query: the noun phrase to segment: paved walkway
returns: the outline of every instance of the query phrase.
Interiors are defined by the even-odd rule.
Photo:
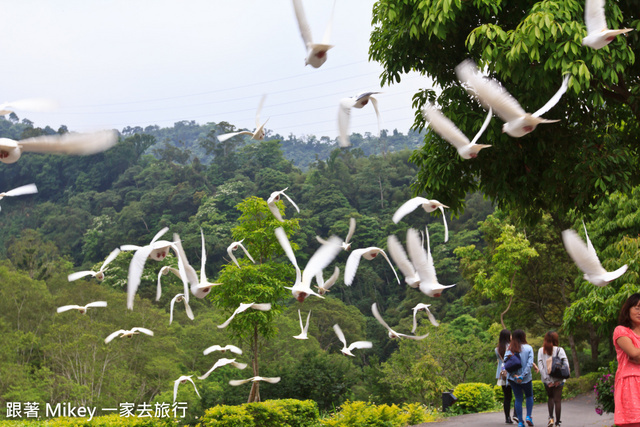
[[[574,398],[562,401],[562,427],[571,427],[592,426],[609,427],[614,426],[613,414],[605,414],[601,416],[595,412],[595,397],[594,393],[588,393]],[[477,427],[517,426],[517,424],[504,424],[504,412],[496,412],[492,413],[470,414],[446,418],[445,420],[433,423],[424,423],[413,427],[432,427],[435,425],[440,425],[450,427],[470,426]],[[547,404],[546,403],[535,404],[532,413],[533,417],[533,421],[536,427],[547,427],[548,415]]]

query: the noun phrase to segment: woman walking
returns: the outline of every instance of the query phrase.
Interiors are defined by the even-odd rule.
[[[516,415],[519,421],[518,426],[524,427],[522,411],[523,394],[525,399],[527,414],[525,419],[527,426],[533,426],[532,416],[533,402],[533,394],[531,369],[534,365],[533,360],[533,348],[527,343],[525,331],[518,329],[512,332],[512,338],[508,349],[506,350],[504,359],[505,363],[513,354],[518,354],[521,361],[521,368],[513,372],[508,372],[507,378],[515,397],[515,409]]]
[[[617,355],[618,366],[615,377],[614,390],[614,400],[615,404],[614,421],[617,426],[640,426],[640,293],[635,293],[630,296],[624,304],[621,310],[618,321],[619,325],[614,330],[613,339]]]
[[[562,360],[563,365],[569,368],[568,360],[565,352],[563,348],[559,346],[558,334],[554,331],[550,331],[545,334],[543,346],[538,350],[538,366],[548,398],[548,408],[549,416],[548,427],[561,426],[561,406],[562,392],[565,380],[561,378],[556,378],[551,376],[552,363],[554,355]],[[554,408],[555,410],[555,420],[554,417]]]
[[[511,340],[511,334],[508,329],[504,329],[500,332],[498,345],[495,349],[495,353],[497,358],[497,369],[496,373],[497,385],[501,386],[503,393],[503,406],[505,417],[505,424],[513,424],[513,421],[509,415],[511,406],[512,396],[512,391],[507,379],[507,373],[504,369],[504,364],[503,362],[505,354]]]

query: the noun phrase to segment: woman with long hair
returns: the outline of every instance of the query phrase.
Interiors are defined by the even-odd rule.
[[[523,394],[525,399],[527,414],[525,419],[527,426],[533,426],[532,416],[533,402],[533,394],[531,369],[534,365],[533,360],[533,348],[527,343],[525,331],[518,329],[512,332],[512,336],[509,347],[505,353],[504,361],[516,354],[518,354],[521,361],[521,368],[513,372],[508,372],[507,378],[515,397],[515,409],[516,415],[519,421],[518,426],[524,427],[522,411]]]
[[[504,369],[503,362],[505,354],[511,340],[511,332],[507,329],[503,329],[499,335],[498,345],[495,349],[495,353],[497,358],[497,369],[496,373],[497,385],[502,386],[503,396],[503,406],[505,417],[505,423],[509,424],[513,424],[513,421],[510,416],[510,412],[512,397],[512,391],[507,379],[507,373]]]
[[[615,405],[614,416],[614,421],[617,426],[640,426],[640,293],[635,293],[630,296],[624,304],[621,310],[618,321],[619,325],[614,330],[613,339],[617,355],[618,366],[615,377],[614,390],[614,401]]]
[[[561,378],[555,378],[550,375],[553,357],[555,356],[560,358],[565,366],[569,367],[567,356],[563,348],[559,346],[559,340],[557,332],[550,331],[545,334],[543,345],[538,352],[538,366],[548,398],[548,408],[549,416],[548,427],[560,426],[561,422],[561,406],[562,392],[565,380]],[[555,420],[554,417],[554,408],[555,410]]]

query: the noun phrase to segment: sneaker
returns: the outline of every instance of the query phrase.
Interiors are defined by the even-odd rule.
[[[554,425],[557,427],[561,427],[561,421],[559,421]]]
[[[514,414],[512,417],[512,420],[517,423],[519,422],[519,420],[515,413]]]
[[[529,416],[526,417],[526,422],[528,426],[534,426],[533,421],[532,423],[532,418]]]
[[[518,427],[524,427],[524,423],[520,422],[518,423]]]
[[[554,427],[554,425],[555,423],[553,418],[549,418],[548,424],[547,427]]]

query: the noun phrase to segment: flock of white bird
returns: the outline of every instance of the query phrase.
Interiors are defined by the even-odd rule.
[[[178,268],[163,266],[158,274],[156,300],[160,299],[162,292],[161,277],[171,272],[182,280],[185,290],[171,298],[169,323],[172,323],[175,303],[183,302],[188,319],[194,320],[194,315],[189,304],[190,295],[203,299],[213,287],[223,284],[208,282],[205,275],[206,255],[204,234],[201,230],[202,248],[200,277],[190,264],[182,247],[179,236],[174,233],[172,241],[160,239],[169,229],[165,228],[157,233],[147,246],[127,245],[112,250],[98,271],[78,271],[67,276],[70,282],[90,275],[100,281],[104,280],[109,264],[123,251],[135,251],[129,266],[127,286],[127,308],[133,309],[135,295],[139,287],[147,259],[163,261],[171,250],[176,255]],[[340,269],[336,265],[330,278],[324,282],[323,271],[341,251],[350,251],[356,227],[356,219],[350,218],[350,226],[346,240],[333,236],[326,240],[316,236],[320,246],[302,271],[298,265],[294,252],[283,228],[278,226],[274,235],[297,272],[293,286],[287,287],[297,301],[302,302],[311,295],[321,298],[338,282]],[[409,229],[407,236],[408,257],[395,236],[389,236],[389,250],[391,257],[403,272],[407,284],[431,297],[439,297],[444,289],[455,285],[444,286],[438,283],[430,250],[428,232],[426,236],[427,251],[423,248],[425,243],[417,230]],[[390,259],[382,248],[369,247],[351,251],[346,263],[344,280],[347,287],[353,283],[361,258],[372,260],[381,255],[385,258],[400,284],[400,280]],[[416,198],[408,201],[399,208],[394,216],[396,222],[421,206],[427,213],[446,206],[434,200]],[[336,324],[332,327],[343,346],[341,353],[354,357],[353,350],[372,348],[372,341],[355,341],[348,345],[340,325]],[[278,221],[283,222],[279,204],[287,200],[299,211],[294,201],[286,194],[286,189],[272,193],[268,199],[269,209]],[[271,310],[271,303],[248,302],[241,304],[219,328],[226,328],[235,318],[250,309],[265,311]],[[116,338],[130,338],[138,334],[154,335],[153,331],[142,327],[135,327],[129,330],[121,329],[108,335],[104,340],[106,345]],[[390,328],[380,315],[377,305],[373,303],[372,314],[388,332],[390,338],[424,339],[427,335],[418,336],[400,333]],[[250,262],[256,262],[241,241],[231,242],[227,249],[230,260],[239,268],[243,267],[233,253],[241,248]],[[197,379],[204,380],[216,369],[228,365],[242,370],[248,366],[233,359],[221,358],[204,374]],[[84,306],[68,305],[57,308],[58,313],[75,310],[84,315],[89,308],[107,307],[107,301],[95,301]],[[417,312],[425,310],[432,325],[438,326],[438,322],[429,310],[430,304],[420,303],[413,308],[413,334],[417,328]],[[311,311],[307,313],[306,323],[303,323],[302,312],[298,310],[301,333],[292,338],[303,340],[308,339]],[[202,354],[207,355],[215,351],[242,354],[242,350],[232,345],[214,345],[204,350]],[[279,382],[279,377],[253,377],[245,380],[231,380],[228,384],[239,385],[255,381]],[[174,396],[175,401],[179,385],[191,382],[196,387],[191,375],[175,379]],[[311,288],[314,279],[317,292]]]
[[[534,130],[538,124],[556,122],[539,117],[555,106],[567,89],[569,76],[565,76],[558,92],[541,108],[533,114],[527,113],[499,83],[483,76],[472,61],[466,60],[456,68],[458,78],[488,111],[488,116],[475,138],[471,141],[447,118],[431,105],[425,106],[423,113],[431,128],[456,148],[463,159],[476,158],[480,150],[491,146],[476,143],[488,125],[494,112],[504,121],[503,131],[513,137],[521,137]],[[161,297],[161,277],[171,272],[182,280],[185,289],[171,300],[169,324],[173,321],[174,303],[183,301],[188,318],[195,319],[189,304],[190,295],[203,299],[217,283],[208,282],[205,271],[206,256],[204,235],[201,230],[202,250],[200,277],[189,263],[178,236],[174,234],[173,241],[159,240],[169,229],[165,228],[157,233],[147,246],[123,245],[110,253],[98,271],[81,271],[68,275],[69,282],[88,276],[103,280],[109,264],[123,251],[135,251],[128,270],[127,307],[133,309],[134,300],[147,259],[162,261],[172,249],[178,260],[178,269],[163,266],[158,276],[156,301]],[[406,252],[396,236],[389,236],[387,242],[390,259],[382,248],[374,247],[354,249],[346,261],[343,283],[348,286],[352,285],[361,259],[374,260],[379,254],[387,261],[400,284],[392,259],[404,275],[406,284],[430,297],[439,297],[444,290],[456,285],[442,285],[438,282],[430,249],[428,229],[423,237],[417,230],[408,229],[406,240]],[[302,303],[310,294],[321,299],[337,282],[340,269],[336,266],[331,277],[325,283],[322,272],[342,250],[350,251],[356,227],[356,220],[351,217],[349,230],[345,240],[332,236],[326,240],[316,236],[320,246],[301,271],[283,228],[276,229],[275,234],[286,255],[295,268],[296,278],[290,289],[294,298]],[[62,135],[35,137],[17,141],[0,137],[0,162],[15,163],[24,151],[86,155],[104,151],[117,143],[117,134],[114,130],[87,134],[70,133]],[[626,265],[613,272],[608,272],[603,268],[589,239],[585,227],[586,245],[574,230],[565,230],[562,235],[567,252],[584,273],[584,278],[597,286],[603,286],[623,274],[628,269]],[[629,29],[613,30],[607,29],[604,11],[604,0],[585,0],[585,20],[588,32],[582,44],[598,50]],[[293,0],[294,10],[307,53],[305,63],[317,69],[326,62],[332,23],[330,19],[322,43],[314,43],[300,0]],[[380,92],[369,92],[340,100],[338,118],[340,146],[349,146],[348,131],[351,108],[362,108],[371,101],[379,121],[378,103],[372,95]],[[448,241],[448,232],[443,203],[416,196],[398,208],[392,219],[396,223],[420,206],[428,213],[440,209],[445,228],[444,242]],[[50,100],[32,99],[0,104],[0,114],[7,114],[17,109],[28,111],[47,111],[55,107]],[[266,121],[260,124],[260,113],[265,99],[263,95],[257,110],[255,132],[243,131],[219,135],[220,142],[244,133],[257,141],[264,139]],[[349,346],[339,324],[332,326],[343,347],[341,353],[354,357],[353,350],[372,348],[370,341],[354,341]],[[279,207],[275,204],[285,198],[299,212],[299,208],[285,192],[287,188],[270,194],[267,204],[274,217],[283,222]],[[271,309],[271,304],[248,302],[240,305],[219,328],[225,328],[238,316],[249,309],[266,311]],[[383,319],[375,303],[371,307],[373,315],[387,331],[390,338],[424,339],[427,335],[416,336],[395,332]],[[105,345],[117,337],[132,337],[140,333],[153,336],[153,331],[142,327],[135,327],[129,330],[119,329],[105,338]],[[83,306],[68,305],[57,308],[58,313],[74,310],[84,314],[91,308],[107,307],[107,301],[96,301]],[[243,370],[247,365],[233,359],[221,358],[199,379],[204,380],[218,367],[229,365]],[[430,311],[429,304],[420,303],[413,308],[413,334],[417,328],[417,312],[425,310],[432,325],[438,326],[438,322]],[[29,184],[0,194],[0,198],[37,193],[36,184]],[[240,240],[229,245],[226,252],[237,267],[242,267],[232,252],[240,248],[251,261],[256,263]],[[204,356],[214,352],[242,354],[242,350],[232,345],[223,346],[215,345],[203,350]],[[258,376],[243,380],[230,380],[234,386],[257,381],[278,382],[280,377],[266,378]],[[302,314],[298,309],[301,332],[295,339],[307,339],[311,312],[303,325]],[[178,378],[174,383],[174,402],[180,384],[191,382],[199,396],[191,375]],[[315,278],[317,292],[310,287]]]

